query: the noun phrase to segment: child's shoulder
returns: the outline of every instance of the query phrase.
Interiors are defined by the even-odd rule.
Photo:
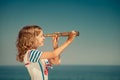
[[[38,60],[39,60],[42,53],[41,51],[34,49],[35,50],[30,50],[29,55],[31,63],[32,62],[38,62]]]

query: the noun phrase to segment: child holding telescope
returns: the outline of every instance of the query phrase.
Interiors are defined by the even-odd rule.
[[[24,26],[19,32],[18,37],[16,42],[16,46],[18,51],[17,58],[17,60],[24,63],[31,77],[31,80],[48,80],[48,67],[52,65],[55,65],[60,64],[60,55],[64,50],[67,47],[72,43],[76,35],[76,32],[75,31],[71,31],[69,34],[67,39],[62,45],[58,46],[58,37],[59,37],[58,35],[54,36],[53,37],[53,46],[54,50],[53,51],[49,51],[43,52],[37,49],[39,48],[37,47],[44,46],[45,34],[44,36],[43,31],[41,27],[36,25],[30,25],[28,26]]]

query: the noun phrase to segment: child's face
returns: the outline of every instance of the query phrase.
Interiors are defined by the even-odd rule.
[[[39,45],[39,46],[43,46],[44,44],[45,37],[43,35],[43,31],[41,31],[41,32],[37,37],[37,38],[39,42],[38,41]]]

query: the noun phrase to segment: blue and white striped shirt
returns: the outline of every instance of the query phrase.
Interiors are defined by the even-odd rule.
[[[41,54],[43,53],[37,50],[31,50],[30,53],[30,58],[29,56],[30,62],[38,62],[40,59]]]

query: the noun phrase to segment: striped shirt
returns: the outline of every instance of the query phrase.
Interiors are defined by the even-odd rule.
[[[48,67],[50,64],[47,59],[40,59],[40,57],[42,54],[42,52],[37,50],[31,50],[27,51],[27,52],[24,57],[24,62],[29,73],[31,77],[31,80],[48,80]]]

